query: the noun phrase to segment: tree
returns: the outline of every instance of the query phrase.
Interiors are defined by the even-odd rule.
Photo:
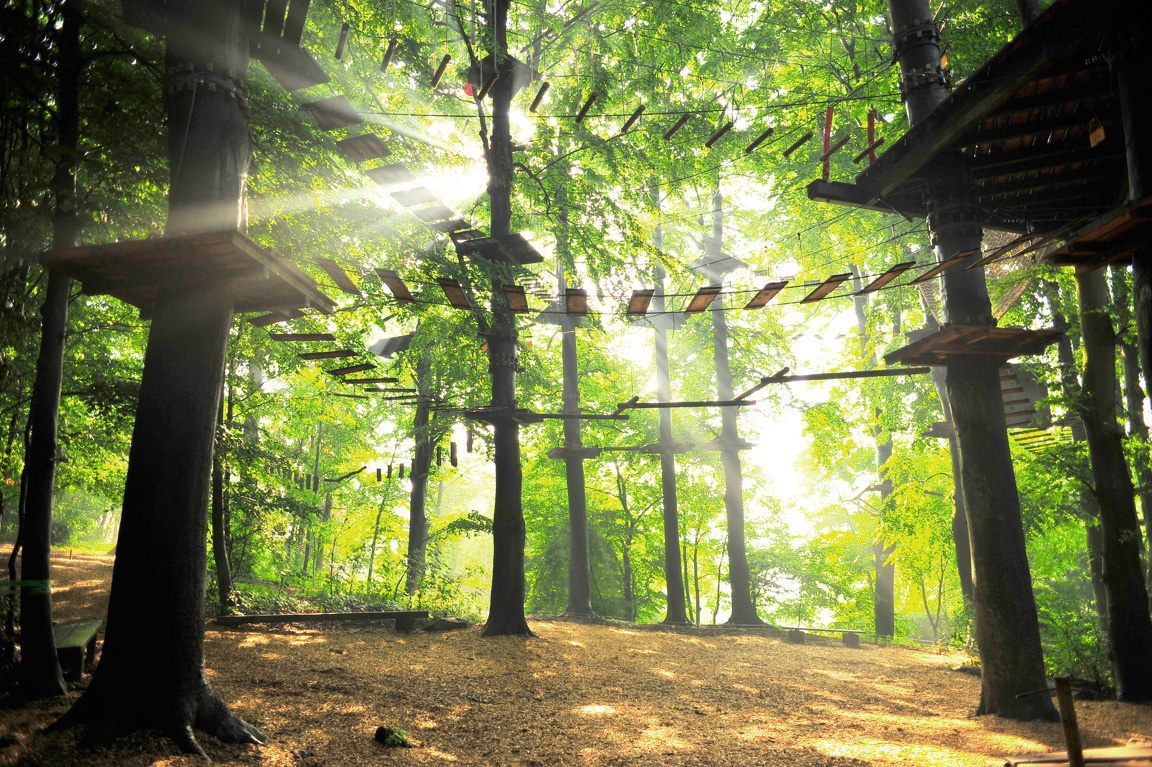
[[[126,482],[122,526],[114,571],[103,657],[88,690],[55,726],[87,725],[85,741],[98,743],[135,728],[159,728],[187,751],[205,756],[192,731],[195,727],[228,742],[262,743],[266,736],[231,713],[206,682],[203,665],[203,646],[208,492],[233,300],[224,290],[197,295],[177,295],[158,305],[152,320]],[[241,227],[245,224],[245,181],[250,152],[246,113],[236,91],[246,80],[249,41],[239,3],[167,5],[166,105],[172,178],[167,236]]]

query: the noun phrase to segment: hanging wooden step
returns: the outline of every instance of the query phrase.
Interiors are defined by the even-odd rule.
[[[950,358],[959,355],[983,355],[997,357],[1004,361],[1015,357],[1042,353],[1046,347],[1055,342],[1063,335],[1063,331],[1051,329],[1047,330],[951,325],[884,356],[886,364],[923,365],[945,365]]]
[[[451,219],[453,220],[429,222],[429,226],[438,231],[451,236],[457,233],[467,231],[475,231],[470,223],[461,219]]]
[[[382,159],[389,156],[391,152],[379,137],[370,133],[365,133],[343,139],[336,143],[337,149],[351,162],[359,163],[374,159]]]
[[[395,270],[377,268],[376,271],[382,282],[390,289],[397,301],[410,304],[415,302],[414,298],[403,280]]]
[[[415,188],[390,192],[391,196],[403,207],[408,208],[436,203],[440,200],[437,196],[425,187],[415,187]]]
[[[363,118],[344,96],[335,96],[301,105],[301,109],[311,112],[321,130],[326,132],[345,128],[363,122]]]
[[[269,333],[269,338],[274,341],[282,342],[335,341],[335,336],[329,333]]]
[[[845,273],[831,276],[818,286],[804,298],[799,303],[808,303],[818,301],[827,297],[842,284],[851,278],[851,273]]]
[[[366,169],[365,173],[374,181],[381,186],[396,186],[416,181],[416,176],[402,163],[393,163],[375,168]]]
[[[313,279],[273,251],[262,247],[237,230],[220,232],[121,242],[56,251],[45,255],[42,263],[82,282],[84,293],[91,295],[110,295],[138,308],[144,316],[150,316],[158,302],[166,295],[224,289],[234,297],[236,313],[311,308],[330,314],[335,309],[333,302],[319,290]]]
[[[336,376],[343,376],[375,369],[375,365],[369,363],[366,363],[326,370],[330,374]]]
[[[436,205],[431,207],[415,209],[410,211],[411,213],[425,222],[430,223],[448,220],[452,218],[455,214],[453,210],[443,205]]]
[[[257,57],[272,76],[287,92],[293,92],[329,82],[330,78],[306,49],[294,46],[282,46],[278,50],[260,51]]]
[[[303,316],[304,312],[297,309],[283,310],[253,318],[248,319],[249,324],[255,327],[265,327],[270,325],[295,319]]]
[[[361,292],[353,282],[345,270],[334,260],[327,258],[318,257],[313,260],[334,282],[342,291],[350,295],[361,296]]]
[[[301,353],[297,355],[300,359],[309,361],[314,360],[335,359],[355,357],[357,352],[350,350],[333,350],[327,351]]]

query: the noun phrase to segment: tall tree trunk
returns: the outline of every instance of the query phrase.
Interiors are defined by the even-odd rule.
[[[41,311],[42,319],[41,338],[29,418],[31,430],[26,457],[26,496],[22,525],[23,553],[20,570],[25,584],[21,588],[21,659],[18,678],[22,698],[35,699],[63,695],[66,691],[53,640],[50,577],[51,531],[58,432],[58,421],[69,294],[72,280],[61,274],[50,271]],[[55,202],[52,248],[62,249],[74,246],[80,230],[76,208],[75,172],[79,134],[79,79],[81,71],[80,30],[83,16],[80,0],[63,0],[62,23],[58,36],[59,56],[56,99],[59,154],[53,176]]]
[[[497,417],[493,422],[493,439],[495,474],[495,495],[493,511],[493,569],[489,616],[482,635],[532,635],[523,612],[526,592],[524,558],[526,533],[522,501],[522,473],[518,422],[511,417]],[[490,146],[487,154],[492,237],[507,236],[511,231],[511,197],[514,175],[509,115],[513,86],[507,43],[507,19],[510,0],[493,0],[488,19],[497,71],[504,73],[492,87],[492,124]],[[516,407],[517,333],[515,317],[508,308],[498,278],[492,282],[492,317],[489,339],[489,369],[492,381],[492,405],[500,410]]]
[[[1082,404],[1096,497],[1099,505],[1102,573],[1107,600],[1110,652],[1119,699],[1136,702],[1152,701],[1152,665],[1149,661],[1149,651],[1152,646],[1152,622],[1139,552],[1141,534],[1137,519],[1134,494],[1123,450],[1118,413],[1114,330],[1107,312],[1110,306],[1105,270],[1076,271],[1085,360]]]
[[[672,452],[673,438],[670,409],[662,408],[658,411],[664,543],[664,571],[666,582],[667,609],[664,624],[688,624],[683,578],[681,571],[679,538],[680,532],[677,497],[675,458]],[[657,401],[671,402],[671,395],[667,335],[663,327],[657,327],[655,334],[655,359],[657,378]],[[652,303],[653,311],[658,318],[666,316],[664,285],[665,271],[659,264],[656,269],[656,284]],[[662,228],[657,224],[653,236],[653,245],[658,251],[662,246]],[[660,189],[654,184],[651,192],[654,208],[660,210]]]
[[[138,729],[158,729],[174,739],[183,750],[206,756],[193,735],[193,727],[229,742],[263,743],[265,736],[232,714],[206,682],[203,661],[208,500],[213,446],[234,298],[224,289],[172,295],[156,307],[151,324],[126,478],[121,535],[113,574],[103,657],[86,692],[55,726],[89,725],[84,740],[96,744]],[[189,3],[169,3],[170,21],[164,84],[172,176],[167,229],[168,236],[241,227],[246,223],[245,187],[250,148],[242,91],[248,63],[248,39],[239,4]]]
[[[961,461],[961,476],[968,512],[975,578],[975,628],[982,664],[982,695],[977,712],[1019,719],[1058,718],[1048,696],[1020,695],[1043,687],[1045,676],[1036,607],[1032,590],[1018,498],[1000,393],[999,362],[974,355],[952,357],[946,366],[946,388],[955,421]],[[914,83],[903,90],[910,125],[918,125],[949,95],[940,67],[938,36],[902,37],[900,33],[933,17],[927,0],[889,0],[896,51],[905,83]],[[972,183],[961,176],[935,179],[926,188],[929,230],[938,262],[964,251],[980,252],[981,227],[973,225],[968,195]],[[955,268],[941,278],[941,291],[947,321],[955,324],[994,325],[983,271]]]
[[[1100,629],[1103,634],[1107,636],[1108,624],[1107,593],[1104,584],[1102,558],[1102,538],[1101,529],[1098,518],[1094,517],[1085,521],[1086,541],[1091,586],[1093,593],[1093,599]]]
[[[571,616],[594,617],[591,601],[591,569],[589,547],[589,528],[584,459],[577,455],[569,455],[564,458],[568,503],[569,535],[568,590],[566,613]],[[579,363],[576,333],[578,321],[565,315],[561,317],[562,345],[563,408],[566,413],[577,414],[580,410]],[[563,262],[571,258],[567,190],[562,184],[556,192],[557,216],[557,270],[558,290],[562,300],[568,289]],[[581,419],[573,418],[563,420],[564,448],[572,450],[583,448]],[[562,157],[565,148],[561,146],[557,151]]]
[[[729,576],[732,600],[732,612],[728,623],[736,625],[758,625],[764,623],[758,615],[751,596],[751,578],[747,555],[740,441],[738,430],[738,408],[726,407],[721,409],[720,456],[725,480],[724,493],[728,547],[730,553]],[[718,399],[723,401],[730,400],[735,396],[728,352],[728,330],[722,292],[712,302],[713,343]],[[706,240],[706,251],[715,264],[723,258],[723,200],[718,190],[713,197],[713,235]],[[699,622],[699,605],[697,605],[697,622]]]
[[[1118,340],[1122,359],[1123,381],[1129,436],[1143,447],[1142,455],[1146,454],[1149,438],[1149,430],[1144,418],[1145,393],[1140,383],[1139,352],[1137,346],[1120,337]],[[1138,486],[1137,490],[1145,528],[1145,546],[1146,584],[1152,598],[1152,468],[1147,460],[1136,460],[1133,467]],[[1125,325],[1130,321],[1131,290],[1129,286],[1127,270],[1121,265],[1112,265],[1111,270],[1113,293],[1113,303],[1118,313],[1118,320]]]
[[[874,626],[877,637],[893,638],[895,631],[895,562],[891,559],[896,549],[896,543],[886,544],[882,536],[872,546],[874,577]],[[857,320],[861,359],[868,368],[874,368],[876,364],[875,352],[871,349],[866,313],[867,297],[858,294],[863,287],[861,272],[857,265],[849,263],[855,294],[853,301]],[[877,425],[872,434],[875,443],[876,469],[882,510],[892,491],[892,481],[885,478],[885,466],[892,455],[893,445],[890,432],[886,438],[882,429]],[[877,407],[876,416],[882,415],[881,410]]]
[[[218,423],[217,444],[213,454],[212,475],[211,527],[213,559],[216,571],[219,610],[221,614],[228,614],[235,605],[233,584],[226,540],[225,500],[225,482],[223,460],[223,452],[220,448],[220,441],[223,435],[224,418],[222,409]]]
[[[418,589],[425,573],[429,525],[426,507],[428,477],[430,472],[433,448],[429,405],[425,404],[425,397],[429,395],[431,364],[430,348],[426,346],[421,352],[416,371],[417,388],[422,397],[416,407],[413,426],[415,448],[410,479],[412,484],[411,490],[405,587],[406,594],[413,595]]]

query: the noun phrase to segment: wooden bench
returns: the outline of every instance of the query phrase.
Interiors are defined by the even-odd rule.
[[[859,630],[828,628],[790,627],[779,627],[788,632],[787,638],[790,643],[803,644],[805,633],[839,635],[844,645],[855,648],[859,648],[861,644],[861,636],[865,633]]]
[[[380,612],[316,613],[239,615],[219,616],[214,620],[218,625],[229,627],[259,623],[302,623],[329,622],[395,620],[396,630],[406,632],[414,630],[416,620],[426,620],[429,616],[428,611],[386,611]]]
[[[79,620],[53,623],[53,635],[59,661],[65,680],[76,683],[81,680],[86,661],[91,662],[95,659],[97,632],[101,625],[101,620]]]

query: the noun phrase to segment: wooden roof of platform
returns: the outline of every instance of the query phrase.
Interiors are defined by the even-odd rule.
[[[222,288],[234,295],[236,312],[262,311],[308,307],[330,315],[335,307],[331,299],[321,293],[313,279],[273,251],[262,247],[237,230],[86,246],[48,253],[43,257],[44,264],[82,282],[84,292],[93,295],[111,295],[140,309],[147,316],[165,296]]]
[[[981,226],[1017,232],[1050,232],[1111,210],[1124,196],[1127,184],[1123,132],[1106,56],[1134,30],[1152,33],[1152,9],[1144,0],[1059,0],[966,80],[923,121],[911,129],[850,183],[817,180],[807,187],[810,199],[923,217],[925,182],[965,172],[973,181],[973,201],[981,212]]]
[[[923,365],[944,365],[952,357],[960,355],[982,355],[998,357],[1005,361],[1019,356],[1038,354],[1063,335],[1063,331],[1053,329],[1045,330],[1032,330],[1019,328],[949,325],[910,344],[885,355],[885,364]]]
[[[1129,258],[1136,249],[1152,241],[1152,198],[1146,198],[1136,203],[1120,207],[1107,214],[1084,225],[1068,234],[1068,242],[1062,247],[1047,256],[1046,260],[1057,266],[1074,266],[1078,269],[1092,269]]]

